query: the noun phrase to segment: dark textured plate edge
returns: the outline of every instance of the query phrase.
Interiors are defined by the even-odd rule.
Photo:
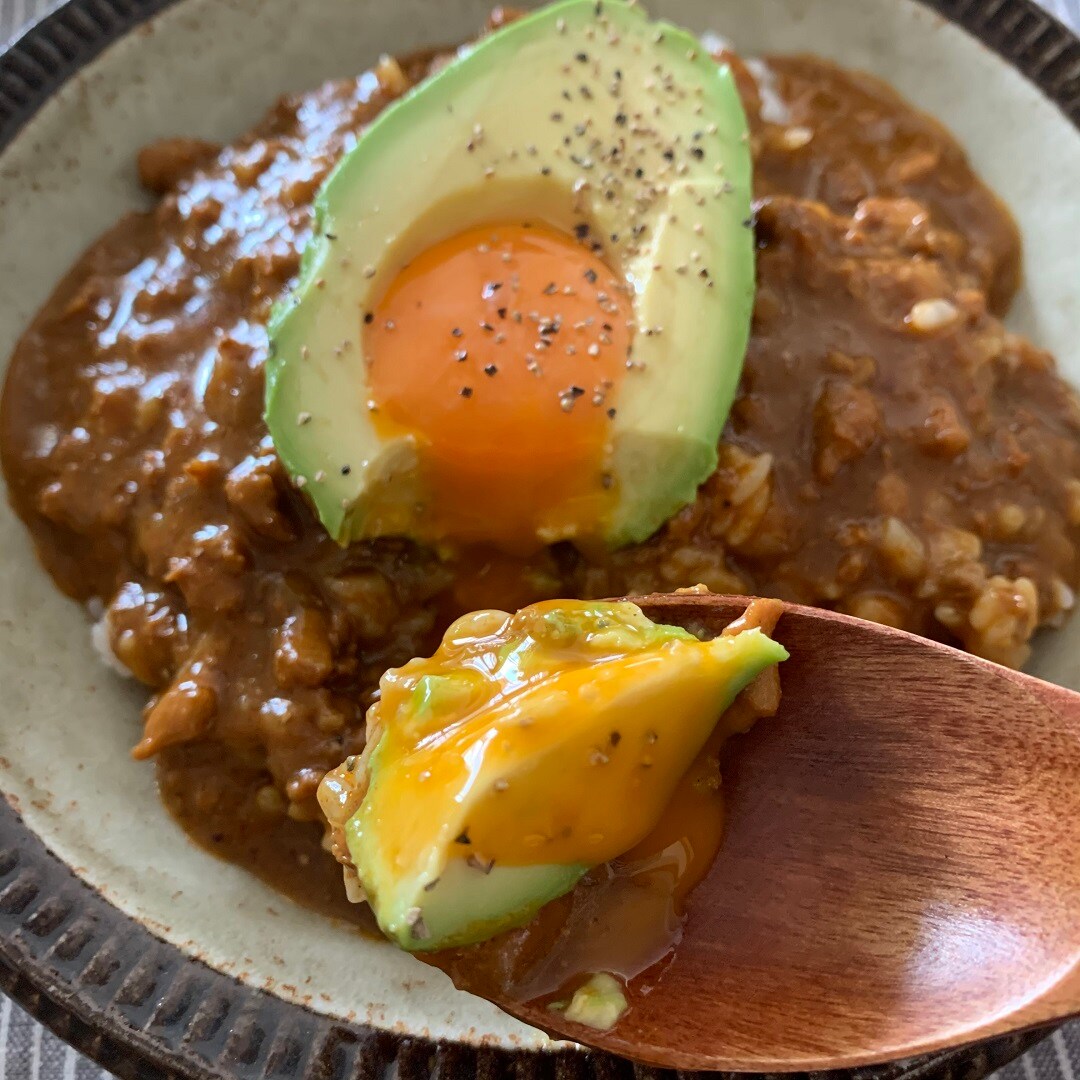
[[[1080,38],[1052,14],[1032,0],[919,0],[924,4],[960,26],[1007,61],[1037,86],[1080,129]]]
[[[676,1074],[639,1066],[603,1054],[570,1050],[550,1053],[481,1048],[400,1036],[360,1024],[341,1022],[243,984],[178,950],[120,911],[49,852],[10,806],[0,799],[0,988],[67,1042],[125,1080],[375,1080],[392,1074],[398,1080],[477,1078],[495,1080],[659,1080]],[[906,1061],[845,1072],[812,1074],[815,1080],[976,1080],[1001,1067],[1044,1037],[1047,1031],[1035,1031]],[[811,1080],[811,1074],[793,1074],[792,1080]]]
[[[645,1080],[676,1075],[598,1053],[570,1051],[544,1053],[472,1047],[393,1034],[364,1025],[340,1022],[241,983],[173,947],[118,910],[48,851],[12,808],[0,800],[0,988],[61,1038],[124,1080],[373,1080],[392,1075],[399,1080],[513,1079],[518,1080]],[[113,42],[178,0],[65,0],[0,49],[0,152],[54,93]],[[961,26],[1032,80],[1080,130],[1080,39],[1032,0],[919,0]],[[793,1080],[979,1080],[1033,1046],[1053,1029],[1042,1029],[887,1065],[834,1073],[792,1074]]]
[[[37,20],[21,30],[4,46],[0,46],[0,151],[5,148],[42,105],[66,82],[115,41],[177,0],[61,0]]]
[[[397,1080],[420,1080],[461,1075],[536,1080],[550,1076],[574,1080],[604,1074],[593,1067],[599,1055],[571,1051],[543,1054],[493,1048],[485,1049],[393,1034],[361,1024],[342,1022],[241,983],[167,943],[137,921],[121,912],[50,852],[6,802],[0,798],[0,989],[76,1048],[126,1080],[173,1077],[189,1080],[252,1080],[278,1077],[299,1080],[376,1080],[394,1066]]]
[[[4,148],[57,89],[117,39],[178,0],[63,0],[0,48],[0,151]],[[918,0],[951,21],[957,23],[1028,77],[1080,128],[1080,38],[1033,0]]]

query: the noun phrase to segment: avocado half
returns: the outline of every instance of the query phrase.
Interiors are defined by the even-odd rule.
[[[601,257],[631,285],[635,333],[605,456],[617,496],[597,538],[539,532],[539,541],[595,539],[612,547],[644,539],[687,502],[717,465],[716,446],[736,390],[749,333],[754,287],[750,157],[746,120],[730,69],[716,62],[690,33],[649,17],[623,0],[563,0],[505,26],[389,107],[366,129],[324,183],[316,199],[315,224],[295,290],[272,313],[265,414],[279,457],[313,503],[328,532],[341,544],[384,534],[437,542],[455,539],[426,533],[421,447],[410,431],[379,431],[370,412],[361,321],[402,267],[428,247],[474,226],[529,220],[573,234],[584,226],[603,241]],[[556,115],[584,133],[582,147],[566,149]]]

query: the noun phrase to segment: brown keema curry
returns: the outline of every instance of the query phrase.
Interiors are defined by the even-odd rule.
[[[178,138],[147,146],[137,162],[143,186],[160,198],[154,211],[127,216],[87,251],[28,329],[12,359],[3,402],[3,463],[12,499],[59,588],[87,605],[115,656],[151,693],[135,755],[157,760],[164,802],[194,837],[311,905],[346,911],[338,867],[323,849],[315,792],[324,774],[363,747],[365,710],[383,670],[430,651],[452,619],[473,608],[513,608],[542,598],[617,596],[703,584],[718,592],[766,595],[837,609],[950,642],[1007,665],[1021,665],[1037,627],[1058,625],[1072,607],[1080,569],[1080,408],[1048,355],[1001,325],[1019,279],[1020,242],[1009,213],[978,179],[951,135],[879,82],[807,56],[734,63],[752,130],[758,277],[752,336],[742,382],[720,446],[720,466],[696,499],[646,543],[602,556],[561,544],[526,558],[475,548],[439,553],[406,540],[335,544],[285,473],[263,423],[264,368],[270,307],[291,288],[312,226],[312,199],[329,169],[379,111],[445,60],[422,56],[381,62],[375,70],[280,101],[256,130],[226,147]]]

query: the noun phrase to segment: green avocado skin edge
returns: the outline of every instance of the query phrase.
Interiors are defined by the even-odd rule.
[[[662,335],[636,334],[633,355],[641,368],[623,379],[611,435],[610,469],[618,496],[601,540],[611,548],[645,539],[689,501],[717,465],[716,447],[737,387],[748,340],[755,282],[751,202],[751,167],[746,119],[730,68],[714,61],[691,33],[665,22],[650,22],[644,11],[621,0],[560,0],[498,30],[383,110],[332,170],[316,196],[312,236],[305,248],[296,287],[271,311],[264,414],[280,459],[311,500],[330,536],[342,544],[378,535],[406,535],[426,543],[454,539],[428,535],[414,513],[417,448],[410,436],[390,439],[375,430],[367,406],[360,320],[392,279],[394,268],[440,239],[476,225],[534,218],[570,232],[577,214],[594,220],[597,234],[624,234],[628,219],[597,193],[586,210],[574,209],[574,184],[593,177],[554,152],[561,146],[548,106],[560,101],[572,120],[590,110],[598,125],[611,124],[611,137],[639,138],[610,119],[617,107],[606,98],[609,73],[618,68],[629,106],[643,115],[648,64],[662,60],[686,99],[665,108],[658,133],[688,151],[674,172],[652,186],[654,202],[644,213],[652,246],[638,256],[614,248],[608,261],[631,281],[637,326],[662,327]],[[584,54],[586,46],[597,65],[597,92],[588,104],[562,102],[558,59]],[[482,154],[463,150],[473,124],[481,124],[491,153],[537,144],[539,159],[522,152],[501,161],[497,179],[484,181]],[[687,269],[691,253],[709,276],[708,288],[698,273],[653,273],[654,260]],[[647,186],[667,168],[656,152],[643,169]],[[621,50],[595,31],[598,9]],[[356,341],[345,358],[333,355],[333,344]],[[534,166],[540,159],[553,162],[545,179]],[[705,226],[696,236],[689,231],[697,215]],[[543,537],[545,543],[574,536]]]

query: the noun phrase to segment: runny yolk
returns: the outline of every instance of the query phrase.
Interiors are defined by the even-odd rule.
[[[566,998],[593,972],[611,972],[625,981],[632,994],[648,994],[681,938],[683,914],[688,894],[706,877],[720,848],[724,827],[724,804],[720,787],[719,754],[730,737],[748,731],[759,718],[775,715],[780,703],[780,675],[775,667],[760,676],[730,705],[648,836],[609,865],[597,867],[568,894],[545,906],[528,925],[468,948],[426,955],[421,958],[445,970],[458,987],[499,1001],[530,1002],[539,999]],[[782,607],[773,600],[756,600],[726,634],[757,627],[772,635]]]
[[[430,503],[425,509],[429,525],[449,539],[492,542],[511,549],[527,549],[555,535],[587,537],[599,533],[614,491],[603,466],[615,412],[616,391],[625,372],[632,332],[628,287],[579,240],[544,226],[504,225],[475,228],[436,244],[402,269],[365,320],[369,386],[376,421],[386,431],[410,430],[418,439]]]

